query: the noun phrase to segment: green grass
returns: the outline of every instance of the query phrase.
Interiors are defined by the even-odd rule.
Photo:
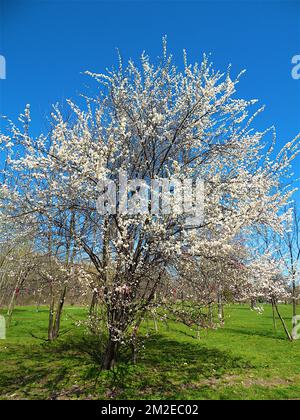
[[[45,338],[47,326],[47,309],[43,308],[38,312],[32,307],[20,307],[15,310],[12,322],[7,334],[7,340],[0,340],[0,399],[178,399],[300,399],[300,341],[290,343],[286,339],[278,322],[278,332],[273,331],[271,308],[266,306],[262,315],[251,312],[247,306],[231,306],[226,309],[226,324],[224,328],[202,332],[200,340],[196,339],[196,332],[179,324],[160,324],[158,334],[153,331],[153,323],[149,321],[151,333],[136,365],[121,363],[113,372],[100,372],[92,358],[85,351],[87,344],[82,342],[83,328],[74,326],[77,321],[85,319],[86,311],[82,308],[66,308],[62,326],[63,336],[53,345],[32,337],[31,334]],[[280,309],[290,327],[291,321],[291,307],[282,305]]]

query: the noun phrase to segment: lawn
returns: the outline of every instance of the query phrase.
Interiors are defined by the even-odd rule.
[[[199,340],[195,331],[179,324],[159,324],[158,332],[154,332],[152,320],[144,328],[144,332],[150,331],[150,336],[145,342],[145,348],[141,352],[138,364],[134,366],[123,362],[112,372],[100,372],[92,352],[87,350],[95,348],[96,343],[91,341],[84,333],[83,327],[76,326],[79,320],[85,319],[86,314],[85,309],[69,307],[65,309],[62,327],[63,336],[53,345],[33,337],[32,334],[45,339],[47,326],[47,308],[42,308],[38,313],[34,307],[20,307],[16,309],[5,341],[0,339],[0,399],[211,399],[300,399],[300,341],[290,343],[286,339],[278,322],[278,332],[273,330],[271,307],[266,306],[262,315],[250,311],[248,306],[236,306],[226,307],[226,325],[218,330],[203,331]],[[283,304],[280,309],[290,327],[291,321],[291,307]]]

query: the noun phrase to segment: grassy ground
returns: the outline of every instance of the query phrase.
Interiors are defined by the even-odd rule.
[[[232,306],[226,309],[226,326],[221,329],[202,333],[201,340],[197,339],[194,331],[177,324],[159,325],[159,333],[152,332],[136,366],[121,363],[114,371],[100,373],[92,357],[85,352],[87,346],[82,341],[83,330],[75,326],[76,321],[85,318],[85,310],[81,308],[67,308],[64,313],[62,328],[64,335],[53,345],[31,337],[31,333],[45,338],[47,322],[47,308],[37,313],[34,307],[16,308],[6,340],[0,340],[0,399],[183,399],[300,399],[300,341],[292,343],[287,341],[279,323],[277,333],[273,330],[271,309],[267,305],[263,314],[258,315],[245,306]],[[290,327],[291,321],[291,307],[283,305],[280,309]]]

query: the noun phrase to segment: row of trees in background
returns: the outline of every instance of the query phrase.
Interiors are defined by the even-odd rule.
[[[264,283],[254,281],[253,273],[249,273],[244,263],[244,255],[235,255],[219,262],[209,260],[193,261],[192,264],[183,257],[180,263],[180,272],[188,273],[189,281],[176,275],[176,270],[163,281],[163,288],[157,288],[153,309],[150,313],[156,328],[158,319],[166,320],[170,318],[196,328],[210,328],[223,325],[225,321],[224,306],[231,303],[250,303],[252,309],[259,311],[262,303],[271,303],[275,314],[278,302],[293,303],[293,328],[297,327],[294,318],[297,314],[297,302],[300,296],[300,289],[296,279],[298,266],[294,261],[294,269],[291,274],[286,270],[286,275],[274,275],[271,281]],[[28,305],[36,305],[37,312],[41,306],[48,305],[49,309],[48,340],[53,341],[59,336],[61,316],[65,300],[71,305],[80,305],[88,307],[90,317],[96,317],[98,304],[102,304],[102,297],[97,284],[97,274],[91,265],[86,262],[74,263],[68,267],[58,258],[51,258],[47,255],[37,254],[27,243],[27,246],[16,247],[8,252],[3,247],[1,260],[0,307],[7,308],[8,322],[11,318],[15,304]],[[280,238],[280,243],[283,247],[277,249],[281,259],[277,261],[285,267],[291,262],[290,253],[295,251],[297,245],[294,241],[295,236],[289,244],[288,253]],[[287,333],[288,338],[293,339],[279,313],[277,313]],[[161,306],[165,307],[168,315],[161,316],[161,312],[157,308]],[[220,278],[216,274],[216,267],[220,264]],[[290,230],[286,235],[291,239]]]
[[[14,233],[3,239],[3,258],[7,261],[3,279],[12,276],[15,282],[12,301],[27,277],[32,276],[37,285],[36,291],[46,287],[50,307],[49,326],[49,340],[55,339],[59,332],[60,318],[68,287],[90,295],[90,319],[93,323],[92,329],[105,343],[102,359],[102,368],[109,369],[115,365],[121,345],[130,345],[135,359],[137,335],[140,325],[149,314],[160,317],[168,316],[199,328],[213,326],[212,309],[215,303],[219,307],[219,322],[223,323],[223,305],[225,301],[267,300],[273,303],[288,298],[290,280],[296,303],[297,261],[293,238],[293,270],[282,268],[280,261],[286,262],[286,251],[268,238],[282,236],[290,221],[291,213],[288,208],[293,192],[292,187],[287,187],[291,163],[299,152],[298,138],[287,144],[276,154],[274,129],[261,132],[252,130],[252,122],[262,109],[249,114],[255,102],[236,98],[236,88],[240,76],[232,79],[229,68],[226,74],[215,72],[205,56],[201,64],[189,65],[185,54],[183,72],[175,67],[163,41],[163,58],[155,65],[143,54],[139,66],[131,62],[124,68],[121,58],[118,69],[104,74],[90,74],[101,85],[95,97],[85,97],[85,104],[79,106],[69,100],[70,113],[66,118],[56,105],[51,115],[51,126],[48,133],[35,137],[30,134],[30,110],[28,105],[18,125],[7,121],[7,129],[0,136],[6,160],[0,194],[2,204],[1,219],[3,229]],[[205,180],[205,218],[196,225],[188,226],[186,214],[125,214],[119,211],[122,203],[117,202],[117,214],[99,214],[96,205],[99,194],[99,183],[106,179],[117,182],[120,170],[127,171],[130,178],[136,180],[135,188],[126,192],[133,201],[141,184],[157,178]],[[12,246],[17,258],[5,257],[15,240],[19,244],[31,244],[24,252],[22,246]]]

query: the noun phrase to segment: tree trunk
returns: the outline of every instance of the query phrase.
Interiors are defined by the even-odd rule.
[[[153,312],[153,316],[154,324],[155,332],[158,332],[158,328],[157,319],[156,309],[154,309]],[[153,299],[156,304],[156,300],[157,298],[156,293],[154,293],[154,297]]]
[[[276,319],[275,314],[275,310],[274,303],[272,300],[272,308],[273,322],[273,326],[275,331],[277,330]]]
[[[49,309],[49,314],[48,331],[48,340],[51,341],[53,340],[53,327],[54,309],[54,297],[52,296]]]
[[[211,302],[209,305],[209,322],[212,327],[213,324],[213,308]]]
[[[224,311],[222,299],[222,295],[220,291],[218,294],[218,318],[221,325],[224,325]]]
[[[93,291],[93,294],[91,303],[89,311],[89,315],[91,316],[95,314],[95,308],[97,304],[98,300],[98,293],[97,291]]]
[[[16,290],[14,290],[14,291],[11,298],[8,308],[7,312],[8,320],[8,325],[10,325],[13,311],[15,302],[16,294]]]
[[[296,318],[295,318],[297,315],[297,309],[296,292],[296,283],[295,278],[293,278],[292,285],[292,295],[293,313],[293,331],[296,328],[297,324]]]
[[[59,336],[61,320],[62,313],[65,300],[66,293],[67,289],[67,286],[65,286],[61,294],[57,309],[54,326],[54,337],[55,339]]]
[[[153,316],[154,326],[155,332],[158,332],[158,327],[156,315],[156,312],[153,312]]]
[[[56,312],[55,317],[54,316],[55,311],[54,310],[55,303],[54,300],[54,296],[52,296],[50,304],[49,313],[48,335],[48,339],[49,341],[53,341],[58,338],[60,330],[61,319],[63,307],[64,305],[67,287],[65,286],[62,291]]]
[[[102,369],[105,370],[110,370],[115,366],[117,359],[117,355],[119,346],[119,342],[113,341],[111,337],[110,337],[108,342],[106,348],[103,359],[102,365]]]
[[[278,307],[275,301],[274,300],[274,305],[278,316],[283,326],[285,332],[289,341],[293,341],[293,339],[287,328],[283,318],[282,317],[278,309]]]
[[[16,283],[11,299],[9,305],[8,309],[7,314],[8,319],[7,324],[9,326],[11,322],[13,311],[15,306],[15,302],[17,297],[17,290],[20,289],[21,285],[23,284],[22,277],[22,272],[21,272]]]

